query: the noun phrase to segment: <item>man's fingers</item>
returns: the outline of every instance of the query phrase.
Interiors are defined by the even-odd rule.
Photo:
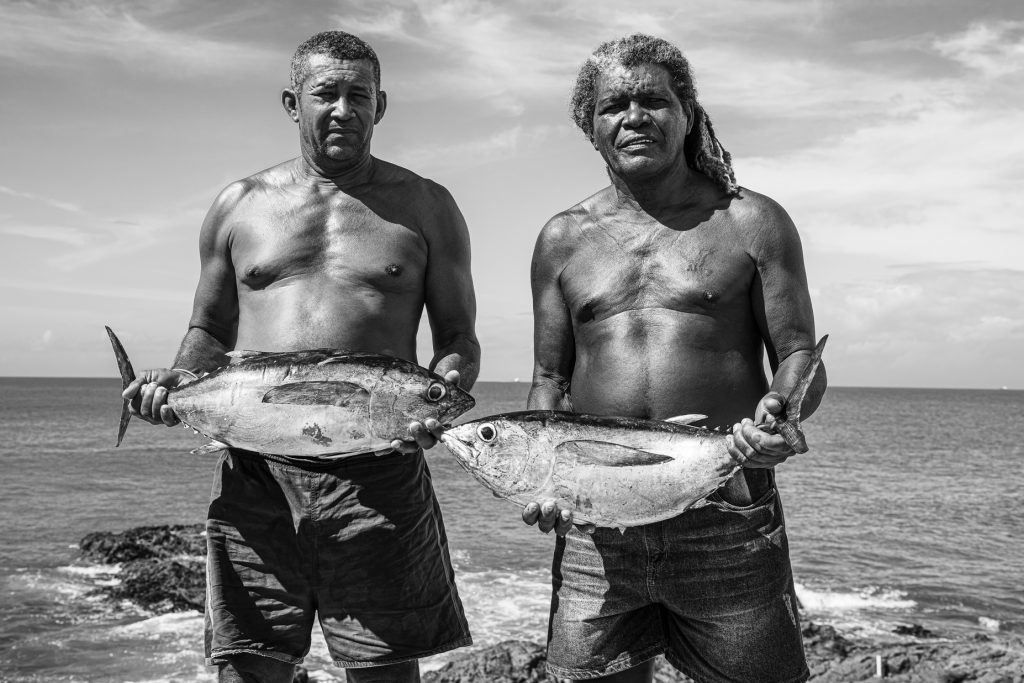
[[[122,399],[131,401],[139,392],[142,386],[146,383],[144,379],[138,377],[131,381],[122,393]]]
[[[455,370],[451,370],[446,373],[444,377],[445,381],[456,386],[459,386],[460,379],[460,375],[459,371]]]
[[[160,407],[160,420],[167,426],[174,426],[180,423],[180,421],[175,414],[172,408],[165,404]]]
[[[572,523],[573,515],[571,510],[563,509],[558,512],[555,527],[555,531],[558,536],[565,536],[572,527]]]
[[[541,504],[538,525],[539,529],[545,533],[549,533],[555,527],[558,517],[558,510],[554,501],[546,501]]]
[[[522,514],[523,522],[529,525],[533,525],[537,522],[540,512],[540,505],[535,502],[531,502],[524,507]]]

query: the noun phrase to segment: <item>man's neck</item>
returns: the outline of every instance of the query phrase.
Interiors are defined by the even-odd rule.
[[[694,202],[698,196],[700,183],[695,172],[685,165],[679,169],[674,169],[670,172],[640,179],[632,179],[616,175],[609,168],[608,172],[619,204],[643,211],[657,217],[669,213],[673,213]]]
[[[298,158],[298,168],[301,175],[316,184],[333,186],[345,190],[363,185],[371,181],[375,168],[375,159],[368,153],[354,163],[341,168],[326,166],[318,163],[304,154]]]

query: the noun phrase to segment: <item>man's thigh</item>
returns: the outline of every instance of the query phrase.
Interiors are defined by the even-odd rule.
[[[346,678],[349,683],[419,683],[420,679],[418,662],[416,660],[382,666],[350,668],[346,669]]]
[[[236,654],[221,660],[218,664],[218,683],[293,683],[295,669],[294,665],[269,657],[251,654]]]
[[[736,680],[780,683],[806,680],[807,672],[783,518],[776,491],[772,490],[749,506],[734,506],[712,496],[710,506],[684,514],[677,528],[666,524],[665,559],[658,572],[657,583],[664,612],[668,661],[697,680],[716,681]]]

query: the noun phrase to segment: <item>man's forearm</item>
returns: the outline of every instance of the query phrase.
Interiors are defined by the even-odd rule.
[[[468,391],[472,388],[479,374],[480,352],[480,346],[475,338],[467,335],[460,335],[436,350],[431,369],[442,377],[448,372],[455,370],[459,372],[460,376],[459,384],[461,388]]]
[[[229,359],[226,355],[231,349],[202,328],[190,327],[182,341],[174,362],[174,367],[190,371],[199,374],[212,371],[227,364]]]

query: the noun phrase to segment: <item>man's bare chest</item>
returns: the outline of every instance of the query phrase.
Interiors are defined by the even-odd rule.
[[[583,233],[561,275],[561,287],[573,318],[578,323],[601,320],[625,311],[647,308],[661,308],[687,313],[708,313],[746,301],[755,272],[754,264],[741,244],[713,230],[675,231],[666,229],[592,230]]]
[[[252,290],[263,289],[299,278],[328,278],[354,285],[362,285],[384,292],[391,290],[401,291],[418,287],[425,269],[427,248],[420,231],[411,221],[395,216],[385,217],[361,203],[351,201],[326,205],[304,204],[270,206],[236,215],[232,230],[231,258],[239,285]]]

